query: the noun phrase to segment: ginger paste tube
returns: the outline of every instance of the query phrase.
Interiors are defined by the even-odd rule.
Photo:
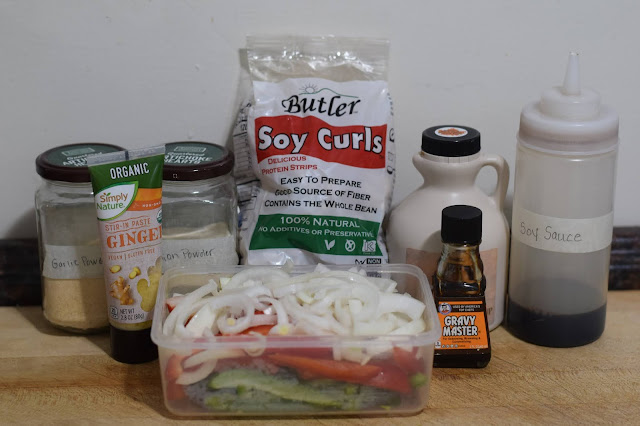
[[[128,363],[141,363],[157,358],[157,350],[150,338],[150,330],[157,291],[162,269],[162,178],[165,146],[156,147],[90,156],[87,161],[89,166],[101,239],[102,253],[111,336],[111,356],[118,361]]]

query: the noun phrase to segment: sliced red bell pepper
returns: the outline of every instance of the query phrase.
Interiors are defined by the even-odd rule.
[[[183,372],[184,370],[182,362],[186,357],[178,354],[174,354],[169,357],[165,370],[166,386],[166,394],[167,400],[173,401],[182,399],[186,397],[183,386],[176,383],[176,381]]]
[[[174,382],[177,380],[184,370],[182,365],[182,361],[187,357],[178,354],[174,354],[169,357],[165,370],[165,375],[167,382]]]
[[[305,380],[312,380],[323,379],[323,377],[315,373],[309,372],[308,371],[296,370],[299,378]]]
[[[391,363],[387,362],[383,364],[375,364],[381,368],[381,372],[379,374],[363,383],[365,385],[391,390],[406,394],[411,393],[412,389],[408,374],[399,367]]]
[[[171,312],[176,306],[179,302],[184,296],[173,296],[173,297],[166,299],[165,302],[167,306],[169,312]]]
[[[184,390],[183,385],[178,384],[174,382],[168,382],[166,386],[166,396],[167,400],[172,401],[182,400],[182,399],[186,398],[186,394]]]
[[[321,378],[325,378],[391,390],[406,394],[410,393],[412,390],[408,374],[399,367],[390,362],[369,364],[363,365],[347,361],[341,361],[313,358],[283,354],[266,355],[270,361],[277,365],[288,367],[295,369],[300,377],[307,380]]]
[[[274,326],[275,325],[260,325],[256,326],[250,327],[238,334],[243,335],[249,335],[252,333],[257,333],[263,335],[267,335],[269,332]]]
[[[363,365],[347,361],[339,361],[327,359],[311,358],[293,355],[283,354],[272,354],[266,356],[270,361],[277,365],[293,368],[300,372],[304,372],[318,376],[331,379],[355,383],[362,383],[376,376],[381,372],[382,368],[378,366],[369,364]]]
[[[333,349],[325,347],[299,347],[295,348],[286,348],[286,355],[292,355],[304,357],[308,358],[323,359],[333,360]],[[279,347],[275,347],[273,348],[268,348],[265,350],[265,354],[282,354],[283,349]]]
[[[423,373],[425,372],[425,365],[424,360],[417,358],[417,348],[415,347],[410,351],[397,347],[393,347],[393,359],[395,364],[403,370],[410,375],[418,372]]]

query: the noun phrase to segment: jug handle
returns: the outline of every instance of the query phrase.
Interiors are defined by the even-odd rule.
[[[494,168],[497,174],[497,184],[495,190],[489,196],[501,211],[504,207],[504,203],[509,183],[509,166],[505,159],[498,155],[486,154],[482,154],[481,157],[480,166],[478,169],[478,174],[482,168],[488,166]]]

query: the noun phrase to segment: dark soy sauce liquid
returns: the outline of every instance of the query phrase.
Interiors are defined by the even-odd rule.
[[[604,331],[606,312],[606,303],[595,310],[586,313],[567,315],[548,314],[528,309],[514,302],[508,298],[507,307],[506,324],[509,331],[518,338],[537,345],[553,347],[573,347],[588,344],[598,339]]]

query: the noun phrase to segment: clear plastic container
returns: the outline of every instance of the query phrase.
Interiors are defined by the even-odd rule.
[[[214,279],[229,277],[251,268],[266,268],[257,266],[239,266],[179,267],[168,270],[162,278],[157,299],[152,329],[152,340],[158,345],[161,376],[166,407],[174,414],[189,416],[253,416],[373,414],[409,414],[421,411],[427,403],[432,370],[434,343],[441,336],[435,306],[426,276],[416,266],[399,264],[361,266],[368,276],[390,278],[397,282],[398,293],[407,293],[426,304],[423,319],[427,326],[426,330],[416,335],[343,336],[335,335],[310,336],[302,335],[252,335],[218,336],[206,338],[182,338],[164,335],[161,327],[169,312],[167,299],[177,293],[184,294],[194,290]],[[188,368],[181,362],[187,357],[204,351],[220,354],[220,370],[251,368],[263,371],[255,381],[265,384],[271,381],[269,374],[288,374],[286,367],[274,370],[269,366],[272,354],[325,359],[330,362],[346,351],[364,351],[377,354],[365,365],[377,365],[384,370],[375,378],[393,383],[403,374],[405,383],[408,376],[412,377],[410,390],[396,391],[354,383],[346,383],[324,379],[294,376],[282,392],[306,392],[311,386],[316,397],[323,400],[339,398],[340,403],[320,405],[313,403],[291,400],[286,396],[263,402],[256,397],[247,409],[237,410],[238,401],[246,399],[253,386],[239,386],[229,389],[226,402],[224,396],[207,394],[207,385],[212,376],[189,386],[177,385],[174,378],[175,368]],[[296,266],[290,271],[278,266],[268,266],[269,269],[284,269],[292,276],[312,272],[315,266]],[[346,271],[354,267],[350,265],[328,266],[332,270]],[[411,371],[420,371],[420,380],[417,384]]]
[[[60,146],[49,150],[36,157],[36,171],[42,178],[42,182],[35,195],[35,199],[42,283],[43,307],[44,316],[52,325],[70,332],[91,333],[105,330],[108,324],[106,300],[100,244],[92,189],[86,159],[87,155],[119,151],[120,147],[112,145],[92,143],[83,143]]]
[[[181,265],[215,264],[238,265],[237,242],[237,198],[235,182],[231,173],[234,162],[233,154],[224,147],[211,143],[190,141],[166,144],[165,162],[163,173],[163,257],[164,269]]]

